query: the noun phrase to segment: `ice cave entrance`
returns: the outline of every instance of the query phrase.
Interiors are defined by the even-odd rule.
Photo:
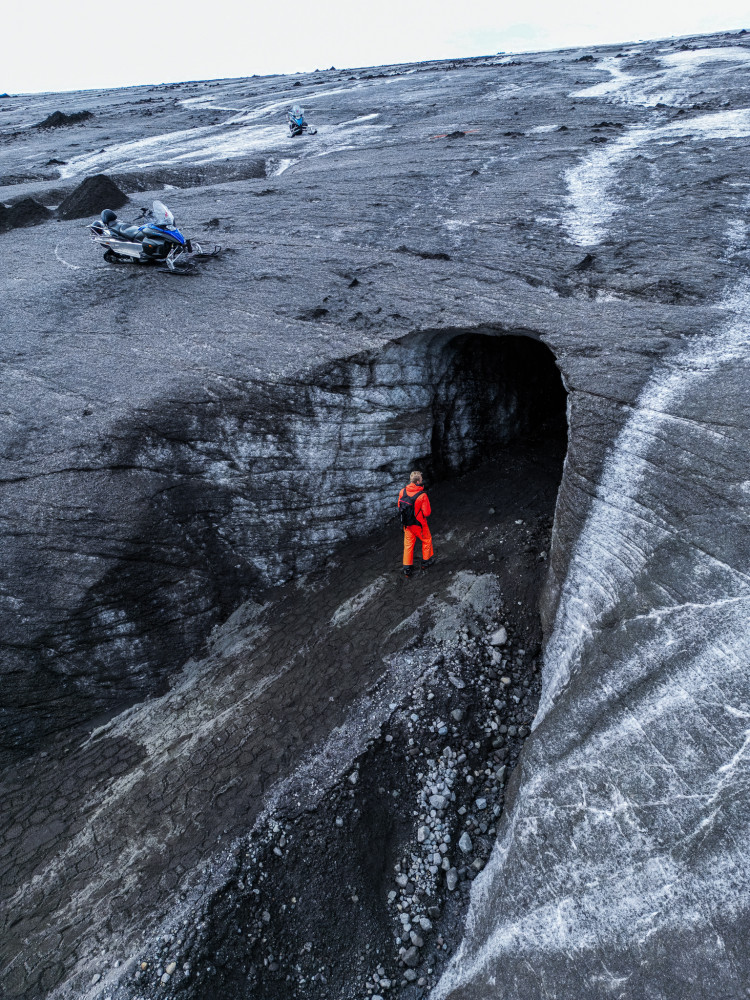
[[[512,335],[478,332],[459,333],[443,343],[440,362],[435,366],[436,376],[432,406],[432,430],[430,452],[424,459],[426,470],[433,480],[446,479],[498,458],[498,452],[511,446],[534,449],[541,461],[546,459],[560,469],[556,474],[559,482],[567,443],[566,393],[554,354],[543,342],[527,335]]]

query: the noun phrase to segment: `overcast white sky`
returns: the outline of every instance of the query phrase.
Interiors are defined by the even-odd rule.
[[[4,19],[4,49],[0,67],[0,91],[13,93],[80,89],[313,70],[333,66],[340,68],[473,55],[620,42],[750,27],[750,0],[523,0],[513,3],[496,0],[381,0],[370,4],[348,0],[278,0],[262,4],[232,0],[159,0],[129,4],[103,0],[14,0]]]

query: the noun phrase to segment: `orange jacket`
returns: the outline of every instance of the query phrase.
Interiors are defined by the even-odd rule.
[[[415,515],[418,521],[426,528],[426,519],[431,513],[431,506],[426,492],[422,492],[421,496],[418,497],[414,504]],[[413,496],[425,487],[414,483],[409,483],[399,494],[399,501],[403,496],[405,491],[408,496]]]

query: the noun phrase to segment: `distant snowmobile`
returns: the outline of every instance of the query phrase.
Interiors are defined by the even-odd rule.
[[[317,129],[310,127],[304,117],[304,112],[298,105],[294,105],[287,113],[289,128],[291,137],[298,137],[305,133],[312,135],[317,134]]]
[[[117,221],[116,213],[108,209],[102,211],[100,219],[90,224],[89,229],[93,242],[105,247],[104,260],[110,263],[125,262],[159,265],[158,270],[173,274],[188,274],[197,273],[193,261],[219,255],[221,247],[215,245],[210,249],[204,249],[200,244],[191,242],[175,227],[173,213],[160,201],[154,201],[152,210],[143,210],[142,216],[149,220],[143,225],[128,225]]]

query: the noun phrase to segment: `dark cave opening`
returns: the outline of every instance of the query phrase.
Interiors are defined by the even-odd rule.
[[[511,445],[538,448],[546,443],[551,445],[550,454],[559,455],[567,445],[566,393],[553,353],[543,342],[528,336],[465,332],[452,337],[442,348],[432,405],[431,450],[424,463],[431,478],[439,482],[497,458],[499,452]]]

